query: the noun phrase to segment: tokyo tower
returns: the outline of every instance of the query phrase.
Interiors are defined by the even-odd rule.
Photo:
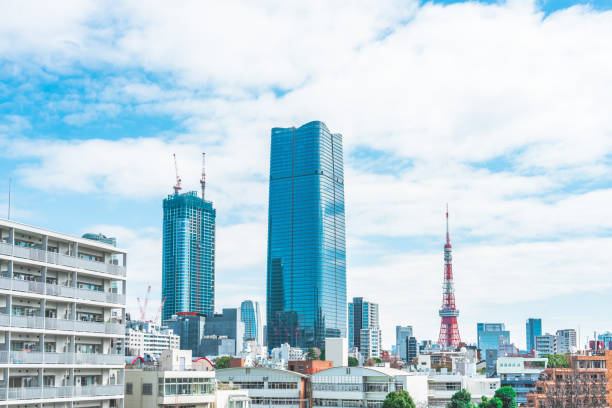
[[[441,323],[438,344],[444,348],[457,348],[461,342],[460,337],[457,320],[459,313],[455,306],[455,299],[453,278],[452,265],[452,245],[451,247],[448,225],[448,205],[447,203],[446,216],[446,243],[444,247],[444,260],[445,264],[444,269],[443,298],[442,306],[439,312],[441,319]]]

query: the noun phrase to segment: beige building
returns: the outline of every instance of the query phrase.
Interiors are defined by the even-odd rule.
[[[106,243],[67,235],[6,220],[0,220],[0,404],[4,407],[18,406],[22,408],[51,406],[55,408],[98,407],[123,407],[124,356],[122,350],[116,351],[117,340],[124,337],[126,273],[126,252]]]
[[[162,352],[157,366],[126,370],[125,402],[127,408],[179,407],[200,408],[250,408],[247,393],[240,390],[218,390],[216,385],[215,370],[200,370],[203,366],[199,364],[192,364],[192,357],[191,350],[169,350]]]

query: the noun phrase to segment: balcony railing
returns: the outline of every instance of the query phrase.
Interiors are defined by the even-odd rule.
[[[95,365],[123,365],[125,362],[125,356],[118,354],[82,353],[64,353],[46,352],[0,351],[0,364],[72,364]]]
[[[0,289],[12,290],[24,292],[43,294],[96,301],[104,302],[108,303],[125,304],[125,295],[116,293],[90,290],[51,284],[46,284],[42,282],[17,279],[12,279],[3,275],[0,279]]]
[[[0,314],[0,326],[7,326],[23,328],[56,330],[89,332],[111,334],[125,334],[125,326],[117,323],[88,322],[75,320],[68,320],[52,318],[48,318],[33,316],[18,316],[14,315],[10,316],[6,314]]]
[[[83,397],[112,396],[122,396],[124,391],[123,385],[91,385],[93,386],[72,387],[68,386],[60,387],[36,387],[4,388],[0,389],[0,400],[21,400],[44,399]]]
[[[31,248],[23,247],[6,243],[0,243],[0,254],[13,256],[21,258],[71,267],[116,275],[126,277],[126,271],[124,266],[78,258],[73,256],[66,255],[35,248]]]

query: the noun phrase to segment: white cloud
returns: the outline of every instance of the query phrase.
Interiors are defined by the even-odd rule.
[[[395,310],[385,325],[385,344],[392,342],[392,323],[410,310],[403,323],[416,322],[429,330],[439,323],[430,302],[438,307],[440,254],[385,247],[384,243],[442,237],[444,202],[451,202],[453,236],[473,243],[456,257],[459,274],[469,269],[471,281],[457,281],[466,310],[517,300],[526,302],[555,294],[599,289],[573,271],[588,271],[596,283],[606,262],[597,250],[606,245],[612,223],[606,215],[611,190],[612,120],[609,94],[612,81],[612,12],[596,12],[586,7],[573,7],[544,18],[531,1],[516,0],[497,5],[466,3],[444,6],[428,3],[418,9],[415,2],[302,3],[286,2],[204,4],[190,1],[178,7],[127,2],[110,10],[96,3],[76,2],[69,12],[11,5],[0,19],[0,52],[12,58],[18,68],[44,67],[52,73],[70,71],[76,61],[92,70],[108,64],[120,69],[138,69],[166,79],[161,84],[119,77],[107,83],[91,82],[85,97],[77,102],[68,97],[47,108],[60,111],[69,124],[116,115],[118,100],[140,115],[170,115],[185,130],[151,139],[132,134],[114,141],[92,140],[75,141],[33,140],[15,136],[21,130],[0,128],[9,157],[27,159],[17,170],[21,182],[50,192],[105,193],[137,201],[163,197],[174,183],[171,153],[176,152],[185,187],[198,189],[200,151],[207,151],[208,195],[219,209],[218,260],[219,285],[227,294],[241,272],[250,278],[241,285],[262,300],[264,283],[269,128],[296,125],[315,119],[324,120],[332,130],[344,133],[350,294],[368,296],[380,302],[383,310]],[[133,249],[145,267],[134,271],[136,277],[152,266],[153,234],[146,231],[145,247]],[[410,281],[413,299],[395,288],[406,272],[427,277]],[[470,283],[509,288],[499,296],[486,298]],[[374,259],[367,265],[352,262],[358,252],[369,251]],[[506,274],[501,278],[485,272],[491,263],[501,264]],[[382,152],[383,159],[351,155],[360,149]],[[383,173],[374,170],[391,160],[398,165]],[[386,276],[384,282],[371,287],[372,276]],[[530,280],[533,291],[520,291],[523,280]],[[561,268],[549,260],[564,260]],[[140,240],[137,232],[128,242]],[[288,92],[279,97],[272,90]]]

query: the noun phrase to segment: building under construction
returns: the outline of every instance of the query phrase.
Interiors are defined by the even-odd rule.
[[[612,402],[612,351],[607,351],[588,355],[582,354],[568,356],[569,367],[565,368],[550,367],[541,373],[540,378],[536,383],[535,391],[527,395],[527,407],[534,408],[597,408],[610,407]]]

